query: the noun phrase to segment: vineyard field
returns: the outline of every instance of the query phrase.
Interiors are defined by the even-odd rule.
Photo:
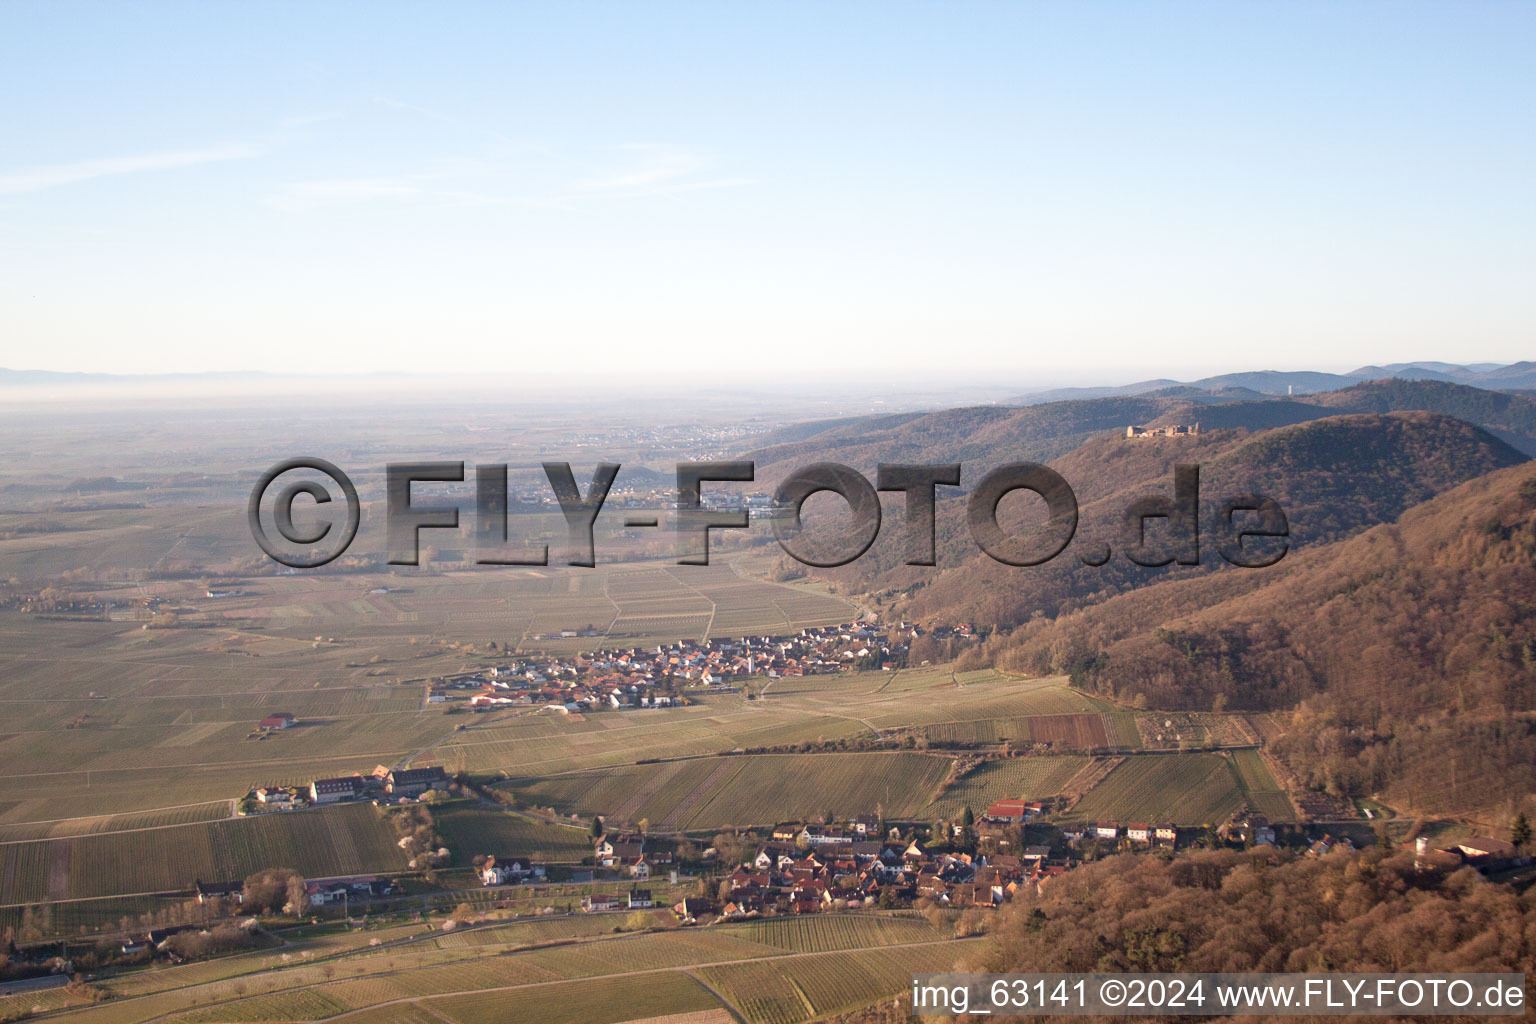
[[[576,773],[512,785],[522,802],[550,806],[563,813],[603,814],[615,822],[637,823],[642,817],[658,830],[694,830],[764,824],[819,815],[828,811],[838,815],[869,813],[879,804],[889,818],[909,816],[925,805],[949,768],[949,759],[914,753],[873,753],[735,756],[711,758]]]
[[[960,778],[940,797],[920,810],[917,816],[923,819],[959,816],[968,805],[979,816],[994,802],[1003,799],[1039,799],[1060,794],[1066,782],[1089,763],[1090,758],[1081,756],[1048,756],[1011,758],[986,762]]]
[[[441,835],[459,863],[467,863],[475,854],[493,854],[502,858],[517,856],[528,857],[541,863],[576,861],[591,855],[591,841],[585,829],[539,822],[508,812],[476,805],[454,804],[434,810],[434,819]]]
[[[351,805],[308,811],[279,813],[156,829],[0,845],[0,876],[10,902],[38,902],[191,889],[196,880],[238,880],[263,867],[289,867],[310,878],[403,870],[406,860],[396,845],[396,833],[380,811],[370,805]]]
[[[1215,753],[1131,755],[1079,801],[1064,818],[1074,820],[1169,822],[1178,825],[1215,824],[1227,818],[1244,803],[1244,795],[1230,759]]]
[[[833,916],[790,917],[752,922],[740,929],[740,934],[751,941],[798,953],[814,953],[933,941],[947,937],[945,932],[921,918],[865,917],[844,914]]]
[[[603,1024],[720,1008],[720,1004],[701,984],[681,971],[622,978],[599,979],[573,983],[560,983],[512,992],[470,994],[431,1000],[431,1009],[460,1024]]]
[[[960,941],[890,949],[871,949],[816,955],[791,956],[770,961],[708,967],[697,972],[743,1012],[751,1024],[797,1024],[801,1021],[853,1009],[900,993],[910,985],[912,973],[950,971],[967,951],[976,948],[973,942]]]
[[[1233,751],[1233,762],[1252,811],[1267,818],[1271,823],[1288,823],[1296,820],[1295,810],[1287,794],[1282,790],[1265,764],[1259,751],[1251,749]]]
[[[222,820],[231,817],[231,801],[222,800],[177,807],[47,822],[0,825],[0,843],[31,841],[79,836]]]

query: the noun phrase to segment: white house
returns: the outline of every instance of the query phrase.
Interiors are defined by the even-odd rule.
[[[490,855],[479,870],[479,877],[484,885],[489,886],[516,884],[526,881],[538,881],[544,879],[546,872],[542,866],[535,865],[526,858],[511,858],[500,860]]]

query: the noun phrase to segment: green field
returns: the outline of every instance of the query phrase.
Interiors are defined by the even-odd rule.
[[[740,927],[739,935],[752,941],[794,952],[817,953],[873,947],[937,941],[948,937],[948,933],[919,917],[872,916],[843,914],[834,916],[793,917],[751,922]]]
[[[236,880],[265,867],[289,867],[309,878],[404,870],[406,860],[396,845],[396,833],[379,810],[370,805],[353,805],[135,831],[0,845],[0,887],[11,904],[190,889],[195,881]]]
[[[592,854],[591,840],[586,829],[537,822],[520,815],[480,805],[456,803],[434,809],[433,814],[437,829],[459,864],[466,864],[475,854],[491,854],[503,859],[516,856],[528,857],[542,863],[577,861]]]
[[[488,993],[433,1000],[430,1007],[460,1024],[604,1024],[719,1008],[720,1004],[699,982],[679,971],[629,978],[618,978],[550,985],[514,993]]]
[[[557,737],[532,745],[515,725],[496,735],[454,735],[465,719],[422,704],[424,677],[495,663],[535,633],[588,626],[616,632],[613,639],[549,640],[533,644],[563,650],[687,637],[793,632],[805,626],[849,621],[857,613],[847,602],[814,589],[745,578],[724,564],[682,569],[671,562],[615,563],[580,572],[529,569],[415,574],[261,576],[237,581],[238,596],[209,600],[200,581],[171,578],[131,585],[103,581],[98,593],[117,602],[109,621],[58,620],[0,610],[0,703],[6,717],[0,744],[0,827],[25,824],[26,830],[0,832],[0,841],[49,838],[116,829],[115,822],[64,820],[163,810],[166,818],[130,827],[212,818],[217,811],[181,812],[180,806],[236,798],[254,785],[301,783],[316,777],[369,770],[453,737],[443,752],[474,770],[576,767],[587,753]],[[129,555],[153,566],[170,549],[207,540],[207,550],[249,544],[220,520],[223,541],[199,532],[216,520],[196,515],[149,547],[144,530],[122,526],[149,510],[125,510],[121,515],[81,514],[79,529],[0,542],[20,566],[34,555],[46,561],[60,537],[85,548],[99,535],[103,559]],[[671,754],[855,735],[857,722],[785,711],[699,727],[704,715],[654,742]],[[279,710],[297,715],[301,726],[276,735],[254,735],[256,721]],[[183,628],[146,629],[150,599],[173,610]],[[620,735],[600,740],[603,751],[629,761]],[[656,732],[654,721],[641,717],[636,735]]]
[[[151,896],[119,896],[40,905],[14,904],[0,907],[0,931],[9,928],[20,930],[29,906],[33,911],[33,920],[46,935],[75,935],[82,928],[92,931],[117,925],[124,916],[137,920],[143,914],[165,909],[174,898]]]
[[[1233,763],[1251,811],[1267,818],[1272,822],[1291,822],[1296,820],[1295,810],[1287,794],[1282,790],[1265,764],[1259,752],[1251,748],[1232,751]]]
[[[1175,754],[1145,754],[1128,757],[1062,817],[1071,821],[1170,822],[1180,826],[1220,823],[1244,803],[1244,794],[1231,760],[1218,753],[1179,753]]]
[[[708,967],[697,972],[745,1014],[750,1024],[790,1024],[863,1006],[910,988],[912,973],[952,970],[970,944],[947,943],[943,945],[834,953],[773,961]]]
[[[148,811],[12,825],[0,826],[0,843],[6,843],[71,837],[221,820],[232,816],[232,801],[224,800]]]
[[[457,936],[414,925],[358,933],[319,928],[314,938],[294,940],[280,957],[270,950],[123,976],[106,982],[115,997],[102,1005],[72,1010],[64,1018],[84,1024],[135,1024],[159,1017],[192,1024],[326,1019],[346,1012],[351,1020],[415,1022],[422,1009],[436,1022],[527,1021],[612,1022],[720,1007],[694,977],[715,984],[752,1022],[799,1021],[894,995],[905,987],[901,972],[948,968],[973,945],[947,939],[948,931],[917,917],[883,914],[816,916],[627,935],[607,935],[613,916],[542,919],[472,929],[466,933],[508,940],[444,944]],[[604,932],[572,930],[571,925],[603,926]],[[774,996],[794,995],[776,1009]]]
[[[920,810],[916,816],[925,820],[958,817],[967,806],[979,817],[994,802],[1004,799],[1040,799],[1061,794],[1067,782],[1090,763],[1091,758],[1078,756],[1049,756],[1045,757],[1022,757],[988,761],[961,777],[940,797]]]
[[[563,813],[607,815],[612,821],[634,823],[646,818],[656,830],[693,830],[765,824],[831,813],[839,817],[874,812],[878,805],[887,817],[904,818],[925,805],[948,770],[948,759],[913,753],[850,753],[846,754],[761,755],[708,758],[571,774],[511,785],[521,803],[552,806]]]

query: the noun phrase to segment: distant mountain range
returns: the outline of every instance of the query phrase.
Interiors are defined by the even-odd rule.
[[[1536,388],[1536,361],[1523,361],[1507,365],[1480,363],[1465,365],[1428,361],[1361,367],[1346,374],[1305,371],[1250,371],[1219,375],[1185,383],[1163,377],[1120,386],[1062,388],[1026,393],[1009,400],[1004,404],[1029,405],[1078,399],[1134,396],[1183,391],[1179,398],[1204,393],[1219,401],[1232,396],[1233,391],[1247,391],[1260,395],[1311,394],[1345,389],[1366,382],[1383,379],[1432,380],[1500,390]]]

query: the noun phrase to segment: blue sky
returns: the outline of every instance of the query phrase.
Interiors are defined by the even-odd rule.
[[[1516,4],[342,4],[87,4],[15,2],[0,7],[0,366],[114,372],[229,370],[517,372],[596,368],[701,378],[760,372],[1060,382],[1425,359],[1511,361],[1536,354],[1536,255],[1535,6]]]

